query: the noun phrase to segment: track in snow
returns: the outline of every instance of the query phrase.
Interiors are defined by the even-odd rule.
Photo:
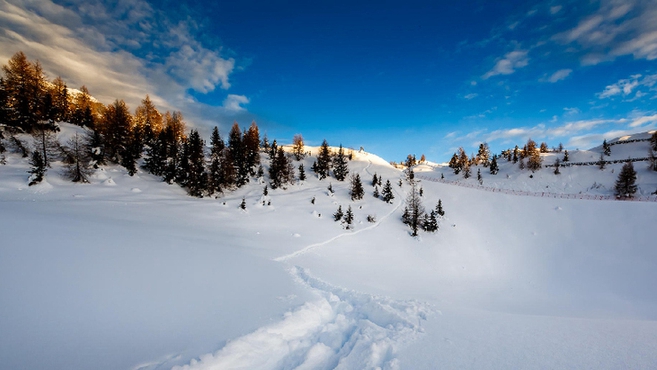
[[[181,370],[234,369],[273,369],[277,370],[328,369],[399,369],[396,353],[399,347],[422,332],[421,324],[431,310],[429,305],[415,301],[397,301],[336,287],[311,276],[308,271],[299,267],[293,267],[290,271],[296,280],[305,285],[316,294],[317,298],[286,314],[282,321],[261,328],[252,333],[236,339],[214,354],[207,354],[185,366],[173,368]]]

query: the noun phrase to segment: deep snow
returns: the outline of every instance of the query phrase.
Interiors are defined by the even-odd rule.
[[[422,180],[424,206],[429,210],[441,198],[447,212],[437,233],[411,238],[399,219],[408,185],[396,186],[401,173],[373,154],[356,153],[349,169],[360,174],[367,193],[362,201],[350,202],[346,183],[312,178],[310,158],[303,161],[310,179],[262,197],[263,184],[256,182],[216,200],[188,198],[183,190],[142,172],[130,178],[121,167],[108,166],[94,175],[91,184],[71,184],[59,176],[60,163],[49,170],[45,184],[27,187],[27,160],[11,153],[0,172],[0,368],[107,369],[162,369],[177,366],[190,369],[473,368],[657,368],[657,256],[653,233],[657,212],[656,202],[625,202],[523,197]],[[494,177],[482,169],[485,186],[536,192],[547,188],[556,193],[609,194],[620,166],[564,168],[559,176],[544,168],[533,175],[501,161],[501,173]],[[391,205],[372,197],[371,176],[375,172],[392,181],[396,198]],[[447,167],[421,165],[417,169],[420,176],[477,186],[476,177],[466,180],[455,178]],[[353,230],[345,230],[330,217],[339,205],[353,207],[357,219]],[[642,194],[648,195],[657,185],[657,172],[651,172],[636,163]],[[645,155],[645,142],[612,146],[612,156]],[[571,151],[571,160],[599,156],[598,147],[586,152]],[[243,196],[247,201],[247,211],[237,209]],[[331,196],[326,189],[330,181],[337,192]],[[377,223],[367,223],[366,215],[376,215]],[[75,129],[65,124],[62,138]]]

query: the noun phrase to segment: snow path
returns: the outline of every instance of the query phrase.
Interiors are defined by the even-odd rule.
[[[295,310],[285,314],[283,320],[236,339],[214,354],[206,354],[184,366],[173,368],[180,370],[240,369],[278,369],[282,370],[323,369],[398,369],[397,349],[423,332],[421,324],[432,310],[429,305],[415,301],[399,301],[357,292],[333,286],[313,277],[304,268],[294,267],[289,271],[297,281],[306,286],[318,296],[317,300],[307,302]]]
[[[379,226],[383,220],[385,220],[399,209],[404,202],[399,192],[393,187],[393,190],[397,195],[398,202],[393,209],[373,224],[362,229],[347,232],[340,234],[325,241],[309,245],[301,249],[286,255],[274,258],[274,261],[283,262],[295,257],[305,254],[314,249],[328,244],[336,240],[344,237],[356,235],[362,232],[371,230]],[[368,169],[372,163],[368,158],[368,165],[362,170],[371,175],[368,170]]]

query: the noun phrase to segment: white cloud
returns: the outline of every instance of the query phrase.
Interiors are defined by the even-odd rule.
[[[606,86],[604,90],[597,94],[598,98],[603,99],[609,98],[620,95],[624,97],[629,97],[634,91],[635,93],[634,98],[626,101],[633,101],[649,94],[648,91],[652,91],[657,90],[653,87],[657,84],[657,74],[645,76],[639,74],[630,76],[628,79],[622,79],[613,84]]]
[[[464,98],[468,100],[470,100],[478,96],[478,94],[476,93],[471,93],[464,96]]]
[[[580,21],[577,26],[567,31],[554,36],[555,40],[568,44],[574,43],[579,45],[581,49],[585,54],[580,63],[586,65],[592,65],[626,55],[632,55],[636,59],[643,59],[652,60],[657,59],[657,7],[653,1],[629,0],[620,1],[616,0],[602,0],[598,10]]]
[[[503,58],[497,60],[496,65],[481,78],[487,79],[493,76],[498,75],[508,75],[514,73],[516,69],[518,69],[527,66],[529,59],[527,55],[529,51],[525,50],[516,50],[506,54]]]
[[[564,107],[565,114],[570,115],[572,115],[577,114],[581,112],[578,108],[574,107],[572,108],[566,107],[565,109]]]
[[[547,80],[551,83],[555,83],[566,78],[572,73],[572,69],[562,69],[553,73]]]
[[[562,8],[561,4],[556,6],[554,6],[550,7],[550,13],[553,15],[558,13]]]
[[[633,119],[628,126],[632,128],[635,128],[643,126],[650,123],[654,123],[657,122],[657,114],[650,116],[644,116]]]
[[[228,112],[240,112],[245,110],[245,108],[241,106],[250,102],[250,100],[245,96],[241,95],[229,94],[223,102],[223,108]]]

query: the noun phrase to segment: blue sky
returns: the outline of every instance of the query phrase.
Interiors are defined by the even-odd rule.
[[[148,92],[162,110],[182,110],[189,124],[206,131],[217,124],[225,135],[234,120],[247,127],[253,119],[269,137],[288,143],[296,132],[303,134],[309,144],[318,144],[325,138],[332,144],[364,148],[389,160],[402,160],[408,153],[425,154],[432,161],[444,161],[460,146],[471,152],[484,140],[496,151],[525,142],[529,138],[555,146],[561,142],[568,148],[587,148],[626,133],[653,130],[657,124],[657,1],[524,1],[510,2],[470,1],[384,1],[378,2],[340,1],[323,2],[283,1],[184,2],[131,0],[108,1],[50,0],[34,1],[0,0],[0,59],[5,60],[20,49],[32,59],[39,59],[50,77],[61,75],[73,88],[84,84],[105,104],[122,97],[133,109]]]

